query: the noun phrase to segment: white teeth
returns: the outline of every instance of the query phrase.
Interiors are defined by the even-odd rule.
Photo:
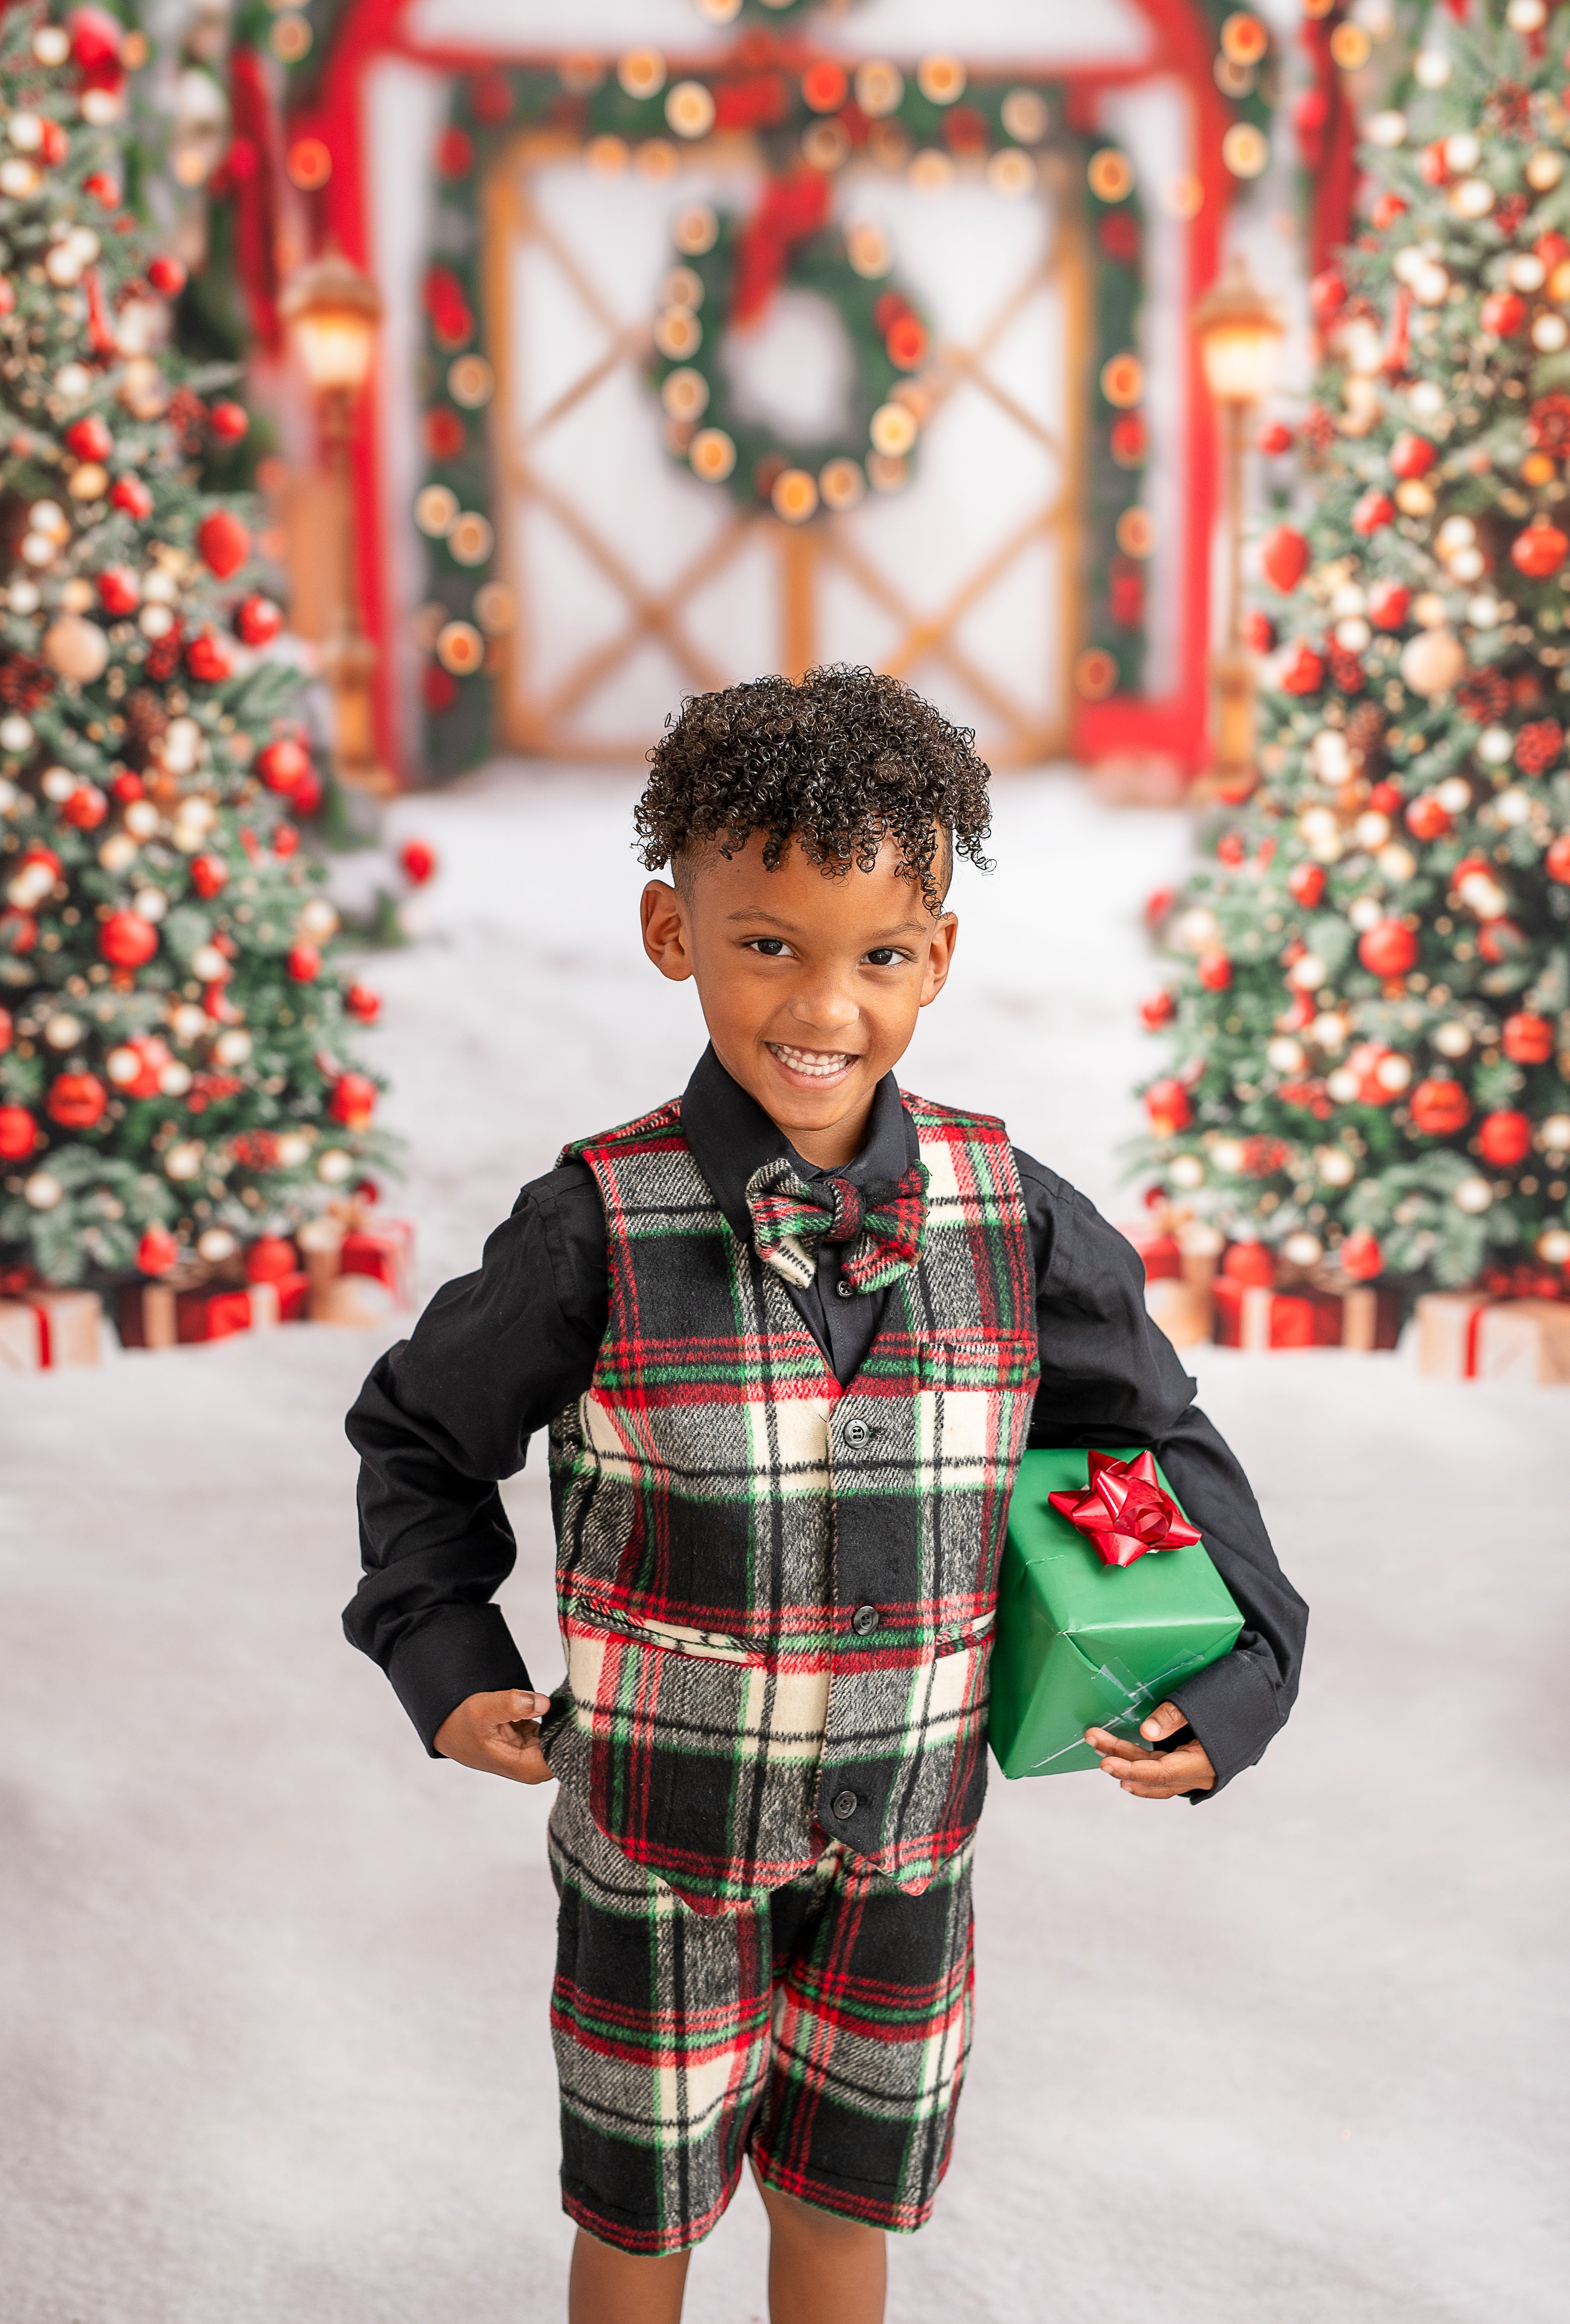
[[[836,1077],[853,1061],[849,1053],[828,1053],[807,1051],[787,1045],[775,1043],[768,1045],[780,1060],[794,1072],[811,1077],[826,1079]]]

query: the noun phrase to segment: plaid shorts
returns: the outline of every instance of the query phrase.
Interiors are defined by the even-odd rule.
[[[885,2228],[910,2232],[928,2218],[947,2163],[972,2028],[971,1846],[959,1850],[919,1894],[907,1893],[832,1840],[810,1870],[743,1907],[702,1916],[679,1903],[667,1885],[625,1858],[599,1831],[559,1745],[552,1761],[566,1778],[550,1819],[550,1860],[561,1904],[551,2024],[562,2098],[563,2209],[596,2238],[635,2255],[670,2254],[696,2245],[718,2223],[749,2153],[765,2183],[821,2208]]]

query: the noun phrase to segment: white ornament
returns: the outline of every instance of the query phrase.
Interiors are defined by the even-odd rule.
[[[1328,971],[1325,960],[1311,951],[1307,951],[1297,959],[1287,972],[1287,982],[1299,991],[1312,992],[1326,981]]]
[[[44,796],[55,804],[60,804],[71,796],[78,786],[79,778],[70,770],[56,764],[46,770],[40,780],[40,787]]]
[[[1342,1066],[1331,1073],[1326,1079],[1326,1092],[1336,1103],[1349,1103],[1357,1099],[1361,1089],[1361,1081],[1359,1074],[1348,1066]]]
[[[1318,1237],[1306,1231],[1301,1231],[1286,1237],[1281,1247],[1283,1257],[1294,1267],[1307,1268],[1316,1266],[1324,1256],[1323,1246]]]
[[[44,656],[53,669],[63,678],[83,684],[92,684],[102,675],[109,658],[109,643],[102,628],[78,615],[68,613],[60,614],[46,632],[43,641]]]
[[[83,1029],[80,1020],[67,1011],[59,1011],[50,1018],[44,1026],[44,1038],[47,1045],[58,1050],[69,1050],[77,1046],[82,1036]]]
[[[1455,1205],[1467,1214],[1477,1215],[1486,1211],[1492,1204],[1493,1198],[1492,1190],[1487,1181],[1479,1176],[1470,1176],[1462,1180],[1454,1190],[1452,1199]]]
[[[1366,594],[1361,586],[1350,583],[1337,586],[1331,596],[1330,608],[1332,614],[1339,619],[1360,616],[1367,612]]]
[[[1177,1156],[1168,1167],[1168,1175],[1172,1184],[1183,1190],[1192,1191],[1202,1185],[1205,1175],[1204,1163],[1198,1156],[1189,1153]]]
[[[1444,87],[1449,79],[1453,69],[1451,57],[1442,49],[1426,48],[1419,51],[1414,61],[1414,74],[1421,87],[1429,91]]]
[[[1524,293],[1531,293],[1541,288],[1547,277],[1547,270],[1542,260],[1531,254],[1522,254],[1510,258],[1506,270],[1507,279],[1511,288]]]
[[[1352,1156],[1340,1147],[1318,1149],[1316,1157],[1317,1175],[1325,1184],[1335,1186],[1344,1186],[1352,1183],[1356,1175],[1356,1165]]]
[[[1393,885],[1404,884],[1415,876],[1418,867],[1416,858],[1404,844],[1393,843],[1381,848],[1375,859],[1378,869],[1386,881]]]
[[[144,841],[155,835],[159,830],[161,818],[157,808],[152,801],[144,798],[131,801],[125,809],[124,821],[126,832],[136,840]]]
[[[317,1159],[316,1175],[324,1184],[332,1185],[342,1184],[352,1175],[355,1166],[352,1157],[342,1148],[329,1148],[323,1150]]]
[[[1531,34],[1540,30],[1548,18],[1546,0],[1508,0],[1504,20],[1510,30],[1523,35]]]
[[[231,1069],[249,1061],[253,1047],[252,1035],[243,1028],[230,1028],[222,1032],[214,1045],[213,1054],[216,1064]]]
[[[1405,141],[1408,132],[1408,123],[1405,115],[1394,108],[1374,114],[1363,124],[1364,134],[1372,144],[1390,150],[1399,147]]]
[[[1412,1066],[1409,1058],[1396,1053],[1390,1053],[1380,1058],[1374,1067],[1374,1078],[1381,1089],[1392,1095],[1399,1094],[1409,1086],[1412,1079]]]
[[[1563,1228],[1550,1228],[1540,1236],[1536,1246],[1538,1255],[1548,1265],[1563,1267],[1570,1263],[1570,1231]]]
[[[197,1247],[199,1257],[211,1264],[217,1264],[234,1256],[239,1247],[237,1238],[226,1229],[214,1228],[206,1231],[199,1239]]]
[[[1457,1020],[1450,1020],[1439,1025],[1431,1035],[1432,1046],[1445,1057],[1455,1060],[1465,1056],[1473,1046],[1473,1036],[1469,1027]]]
[[[209,1021],[206,1011],[194,1002],[183,1002],[171,1010],[170,1019],[171,1029],[176,1040],[183,1045],[188,1045],[204,1038],[208,1030]]]
[[[23,1198],[31,1207],[42,1211],[53,1209],[63,1198],[65,1188],[51,1173],[41,1170],[31,1175],[24,1183],[23,1189]]]
[[[324,897],[315,897],[309,900],[300,911],[296,923],[297,932],[301,938],[314,944],[325,943],[336,933],[339,925],[339,917],[334,906]]]
[[[171,1145],[164,1158],[165,1174],[175,1182],[185,1182],[197,1178],[203,1167],[205,1149],[200,1141],[184,1140]]]
[[[1479,138],[1471,132],[1454,133],[1444,140],[1444,157],[1448,169],[1459,176],[1475,169],[1481,157],[1482,149]]]
[[[1531,327],[1530,336],[1533,346],[1541,352],[1555,353],[1563,349],[1570,340],[1570,324],[1558,313],[1544,313],[1536,318]]]
[[[1464,813],[1471,807],[1473,798],[1472,785],[1462,776],[1453,775],[1446,778],[1436,787],[1435,797],[1437,803],[1448,816],[1456,816]]]
[[[109,1052],[104,1064],[108,1079],[118,1087],[127,1087],[138,1078],[143,1069],[143,1059],[136,1050],[127,1046],[119,1046]]]
[[[1411,639],[1402,651],[1399,666],[1402,680],[1415,693],[1427,699],[1435,698],[1451,690],[1466,669],[1466,655],[1458,640],[1447,630],[1433,628]]]
[[[1351,616],[1337,622],[1334,632],[1336,642],[1345,650],[1360,653],[1371,643],[1371,632],[1368,622],[1358,616]]]
[[[1214,1168],[1224,1176],[1237,1176],[1242,1171],[1245,1158],[1244,1149],[1240,1140],[1223,1139],[1217,1140],[1211,1149],[1210,1159]]]
[[[1370,810],[1360,816],[1353,825],[1353,836],[1358,845],[1371,852],[1382,846],[1390,838],[1391,827],[1389,817],[1377,810]]]
[[[206,984],[226,980],[230,973],[230,964],[226,954],[214,945],[205,944],[195,948],[190,957],[191,973]]]
[[[1334,1011],[1326,1011],[1316,1016],[1308,1028],[1310,1038],[1322,1050],[1333,1051],[1344,1047],[1351,1030],[1346,1019]]]
[[[1519,787],[1512,786],[1499,794],[1493,803],[1493,811],[1499,821],[1508,826],[1519,825],[1530,820],[1534,804],[1529,795]]]
[[[306,1131],[284,1131],[278,1137],[276,1152],[281,1167],[291,1169],[300,1167],[309,1159],[311,1143],[310,1136]]]
[[[1482,631],[1496,628],[1502,617],[1502,606],[1491,594],[1479,594],[1469,601],[1466,611],[1468,622],[1475,629]],[[1480,552],[1472,549],[1460,552],[1453,562],[1454,577],[1464,582],[1475,577],[1473,567],[1482,568],[1482,561]]]
[[[1438,417],[1445,408],[1444,392],[1435,381],[1422,379],[1413,386],[1408,396],[1409,408],[1414,415],[1423,420]]]
[[[192,1077],[189,1068],[180,1060],[172,1060],[162,1067],[159,1075],[159,1088],[162,1094],[176,1099],[185,1094],[191,1085]]]
[[[1476,539],[1476,528],[1473,521],[1465,515],[1453,515],[1443,521],[1436,537],[1436,546],[1441,557],[1448,557],[1461,548],[1473,544]]]
[[[1349,778],[1351,771],[1350,752],[1344,732],[1338,728],[1327,727],[1320,730],[1313,738],[1309,753],[1316,774],[1323,784],[1339,788]]]
[[[1352,926],[1360,933],[1364,933],[1380,925],[1386,916],[1382,902],[1373,896],[1363,896],[1355,899],[1349,908],[1347,917]]]
[[[14,713],[0,720],[0,749],[9,753],[19,754],[31,749],[34,740],[34,731],[27,719],[19,714]]]
[[[1482,762],[1492,767],[1503,765],[1510,760],[1515,740],[1510,730],[1496,725],[1483,729],[1476,745],[1476,754]]]
[[[1537,1133],[1537,1141],[1542,1149],[1548,1152],[1570,1152],[1570,1113],[1556,1113],[1545,1118],[1538,1127]]]
[[[1288,1036],[1277,1036],[1267,1043],[1266,1055],[1267,1062],[1275,1071],[1285,1074],[1295,1074],[1302,1068],[1306,1061],[1306,1052],[1298,1041]]]
[[[162,921],[168,910],[168,898],[161,889],[147,885],[134,893],[132,902],[132,909],[146,922],[155,925]]]

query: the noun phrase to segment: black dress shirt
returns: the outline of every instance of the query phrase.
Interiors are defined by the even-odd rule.
[[[362,1458],[359,1499],[364,1578],[344,1617],[347,1637],[383,1666],[429,1750],[448,1714],[471,1694],[532,1683],[493,1594],[513,1568],[516,1549],[497,1483],[523,1466],[529,1438],[589,1388],[608,1314],[608,1257],[604,1208],[588,1167],[572,1162],[531,1182],[485,1244],[481,1270],[444,1286],[404,1341],[377,1361],[347,1419],[347,1434]],[[1261,1755],[1296,1699],[1307,1609],[1281,1572],[1236,1457],[1193,1402],[1195,1384],[1144,1307],[1142,1263],[1129,1243],[1057,1175],[1016,1148],[1036,1275],[1040,1375],[1030,1446],[1150,1446],[1244,1617],[1234,1650],[1171,1691],[1215,1768],[1217,1790]],[[751,1238],[743,1189],[760,1165],[788,1153],[804,1176],[819,1176],[707,1050],[682,1098],[682,1126],[697,1165],[735,1233]],[[821,1242],[816,1280],[793,1296],[843,1386],[854,1375],[875,1335],[888,1293],[839,1296],[839,1248]],[[915,1133],[891,1074],[878,1087],[864,1149],[841,1173],[864,1185],[898,1178],[918,1156]]]

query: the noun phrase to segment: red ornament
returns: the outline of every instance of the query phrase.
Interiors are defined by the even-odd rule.
[[[1554,1025],[1551,1019],[1535,1012],[1522,1011],[1510,1016],[1503,1025],[1501,1044],[1505,1056],[1515,1065],[1534,1065],[1547,1062],[1554,1056],[1556,1044]]]
[[[236,613],[235,627],[243,642],[253,648],[261,648],[271,642],[282,630],[283,615],[281,608],[272,599],[261,595],[252,595],[242,601]]]
[[[1563,728],[1553,718],[1531,722],[1520,729],[1516,737],[1513,755],[1516,765],[1528,776],[1537,776],[1546,772],[1558,758],[1564,741]]]
[[[914,315],[907,315],[898,319],[888,331],[885,344],[890,361],[901,370],[916,370],[925,360],[928,345],[927,330]]]
[[[382,1005],[380,994],[356,982],[350,984],[345,995],[345,1004],[349,1012],[359,1021],[367,1024],[374,1022],[379,1016]]]
[[[1524,931],[1510,918],[1501,916],[1491,920],[1479,930],[1478,949],[1482,957],[1492,965],[1523,957],[1528,947]]]
[[[429,843],[419,839],[411,839],[405,844],[400,852],[399,860],[402,868],[410,881],[417,886],[425,884],[434,876],[439,867],[439,859],[435,850]]]
[[[1344,1239],[1336,1254],[1342,1271],[1355,1281],[1370,1281],[1382,1271],[1384,1262],[1381,1248],[1372,1232],[1366,1229],[1356,1229]]]
[[[319,807],[323,796],[323,786],[315,770],[310,770],[294,788],[291,796],[291,809],[302,818],[311,816]]]
[[[296,853],[300,842],[300,835],[294,826],[286,821],[281,821],[273,829],[271,843],[273,853],[281,858],[287,858]]]
[[[219,892],[226,884],[229,876],[227,867],[219,857],[204,853],[195,856],[190,866],[192,884],[203,899],[209,899]]]
[[[83,191],[98,201],[103,208],[112,210],[119,207],[122,198],[122,189],[118,182],[106,171],[93,171],[83,181]]]
[[[1323,867],[1316,863],[1299,863],[1289,872],[1287,884],[1295,900],[1305,908],[1313,909],[1322,899],[1326,887],[1326,874]]]
[[[1547,852],[1545,862],[1548,876],[1557,883],[1570,885],[1570,834],[1560,835],[1552,843]]]
[[[109,811],[109,803],[106,794],[92,783],[78,784],[60,809],[63,819],[79,830],[91,831],[103,822]]]
[[[140,776],[129,770],[121,770],[111,779],[110,788],[116,802],[122,805],[127,805],[145,796],[145,788]]]
[[[1425,794],[1414,798],[1406,807],[1405,819],[1408,828],[1421,842],[1432,842],[1445,835],[1452,828],[1451,816],[1432,794]]]
[[[1369,590],[1367,602],[1369,619],[1374,627],[1387,631],[1399,629],[1407,621],[1411,601],[1410,590],[1397,582],[1386,580],[1376,584]]]
[[[1404,976],[1415,964],[1420,954],[1417,936],[1399,920],[1386,919],[1363,933],[1358,945],[1359,957],[1364,966],[1381,978],[1390,979]]]
[[[1152,1131],[1159,1137],[1169,1137],[1178,1133],[1191,1123],[1193,1117],[1188,1093],[1181,1082],[1173,1077],[1163,1077],[1151,1084],[1146,1092],[1144,1100]]]
[[[59,1126],[71,1130],[92,1128],[102,1118],[108,1102],[108,1093],[102,1082],[94,1074],[85,1072],[60,1074],[51,1084],[44,1106],[51,1119]]]
[[[1283,594],[1291,593],[1307,571],[1310,562],[1310,552],[1306,538],[1294,528],[1284,524],[1276,527],[1265,537],[1261,552],[1261,568],[1272,586]]]
[[[1482,329],[1501,339],[1516,336],[1524,328],[1528,318],[1528,309],[1526,300],[1514,291],[1507,289],[1495,291],[1483,300],[1480,310],[1480,322]]]
[[[1259,431],[1256,439],[1257,450],[1268,456],[1278,456],[1290,450],[1295,440],[1292,429],[1279,420],[1264,424]]]
[[[1226,953],[1218,948],[1204,952],[1199,957],[1196,970],[1197,979],[1203,989],[1211,991],[1226,991],[1233,980],[1233,965]]]
[[[295,1245],[287,1238],[264,1234],[251,1244],[245,1252],[245,1266],[247,1280],[255,1283],[279,1282],[298,1270],[299,1258]]]
[[[155,257],[147,269],[148,281],[153,289],[163,297],[175,297],[184,289],[187,279],[187,269],[177,258],[166,254]]]
[[[319,947],[303,942],[293,946],[287,956],[286,966],[289,976],[295,982],[303,983],[312,982],[320,974],[322,959]]]
[[[1535,518],[1516,538],[1510,548],[1511,561],[1525,576],[1535,579],[1547,578],[1558,572],[1570,554],[1570,538],[1545,518]]]
[[[1315,321],[1323,329],[1347,303],[1347,285],[1339,270],[1331,267],[1314,276],[1309,286],[1310,303]]]
[[[1306,695],[1318,691],[1325,680],[1325,660],[1307,641],[1299,641],[1293,659],[1281,673],[1279,683],[1283,690],[1292,694]]]
[[[1424,149],[1419,159],[1419,173],[1425,183],[1437,188],[1448,182],[1449,171],[1445,152],[1445,142],[1441,139],[1432,143]]]
[[[217,632],[205,630],[188,644],[185,654],[186,666],[191,679],[203,684],[220,684],[232,675],[233,664],[226,642]]]
[[[99,951],[106,961],[115,967],[135,968],[152,960],[159,946],[157,927],[133,910],[120,909],[112,912],[99,927]]]
[[[270,789],[282,794],[292,793],[312,769],[308,752],[297,740],[285,736],[270,742],[257,755],[256,765],[263,781]]]
[[[208,413],[208,425],[212,433],[223,443],[235,443],[242,439],[249,430],[249,415],[242,405],[231,400],[224,400],[214,404]]]
[[[78,459],[88,462],[101,463],[108,458],[113,449],[113,438],[102,417],[89,413],[66,428],[64,438],[66,448]]]
[[[134,1099],[147,1099],[159,1094],[162,1072],[173,1061],[168,1045],[157,1036],[143,1036],[126,1044],[123,1052],[111,1054],[110,1065],[113,1068],[117,1055],[122,1064],[128,1056],[131,1066],[128,1077],[123,1071],[112,1070],[110,1076],[122,1094]]]
[[[1436,446],[1423,436],[1405,430],[1397,438],[1391,450],[1390,465],[1393,473],[1402,480],[1418,479],[1427,474],[1436,462],[1438,456]]]
[[[14,1034],[14,1021],[11,1011],[0,1007],[0,1055],[11,1048]]]
[[[112,506],[138,522],[144,521],[152,513],[153,503],[152,493],[139,478],[127,476],[117,479],[111,488],[109,497]]]
[[[1259,1242],[1238,1242],[1229,1246],[1222,1260],[1221,1272],[1226,1279],[1251,1287],[1273,1287],[1276,1278],[1275,1257],[1268,1247]]]
[[[1354,504],[1351,518],[1352,528],[1357,534],[1365,538],[1392,522],[1396,512],[1394,503],[1388,494],[1377,487],[1371,487],[1362,494]]]
[[[25,1108],[14,1103],[0,1103],[0,1161],[21,1161],[30,1157],[39,1142],[40,1131],[34,1116]]]
[[[1246,851],[1242,835],[1236,831],[1228,831],[1218,841],[1215,851],[1219,860],[1234,869],[1243,862]]]
[[[36,921],[30,913],[20,909],[0,911],[0,949],[20,955],[30,952],[36,943],[38,933]]]
[[[1172,1020],[1176,1014],[1176,1005],[1170,993],[1164,990],[1146,998],[1140,1005],[1141,1019],[1146,1029],[1153,1031]]]
[[[1487,1114],[1479,1124],[1476,1147],[1483,1160],[1494,1167],[1510,1168],[1519,1164],[1531,1152],[1532,1127],[1527,1115],[1513,1110],[1501,1110]]]
[[[116,19],[98,8],[86,5],[72,11],[67,21],[73,60],[83,72],[96,74],[118,62],[123,28]]]
[[[1385,232],[1408,212],[1408,205],[1400,195],[1390,189],[1381,194],[1374,202],[1370,214],[1371,225],[1379,231]]]
[[[101,571],[97,577],[97,587],[101,607],[114,619],[125,618],[134,611],[140,600],[140,586],[136,575],[127,567],[111,567]]]
[[[228,509],[212,511],[197,530],[196,543],[202,558],[219,580],[227,578],[245,562],[251,552],[251,536],[248,528]]]
[[[1401,804],[1401,794],[1397,785],[1389,779],[1384,779],[1373,785],[1368,796],[1368,807],[1373,811],[1392,816]]]
[[[1273,650],[1278,641],[1278,633],[1274,622],[1261,611],[1254,609],[1243,616],[1242,632],[1244,645],[1254,653],[1263,655]]]
[[[1413,1126],[1421,1134],[1438,1137],[1452,1135],[1464,1127],[1472,1114],[1471,1101],[1464,1086],[1451,1076],[1437,1076],[1421,1081],[1411,1093],[1410,1111]]]
[[[347,1072],[339,1075],[330,1093],[328,1111],[334,1120],[354,1130],[363,1130],[369,1126],[378,1094],[376,1085],[367,1075],[356,1072]]]
[[[168,1273],[178,1264],[180,1257],[180,1247],[174,1236],[164,1226],[153,1225],[145,1231],[138,1245],[134,1263],[140,1272],[147,1275],[157,1276]]]

